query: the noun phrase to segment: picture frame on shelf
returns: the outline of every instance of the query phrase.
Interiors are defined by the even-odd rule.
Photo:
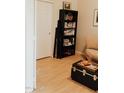
[[[94,9],[94,15],[93,22],[93,26],[98,26],[98,9]]]
[[[71,3],[66,1],[63,1],[63,9],[68,10],[72,9],[71,8]]]

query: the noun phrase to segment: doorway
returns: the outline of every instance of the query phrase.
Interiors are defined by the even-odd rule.
[[[52,56],[51,53],[52,55],[52,42],[51,44],[52,40],[51,32],[52,30],[52,19],[53,7],[53,3],[43,0],[36,0],[35,3],[35,26],[36,30],[35,28],[36,32],[36,59],[39,59],[47,57]]]

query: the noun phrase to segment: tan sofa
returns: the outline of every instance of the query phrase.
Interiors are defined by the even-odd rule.
[[[82,52],[82,54],[83,60],[87,60],[96,62],[97,64],[98,62],[98,41],[97,37],[95,38],[87,38],[85,44],[85,46]]]

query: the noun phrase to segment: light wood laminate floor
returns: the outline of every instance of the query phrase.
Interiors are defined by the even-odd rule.
[[[71,80],[70,76],[71,72],[71,67],[73,63],[79,60],[80,60],[80,56],[79,55],[75,55],[73,56],[68,57],[61,59],[52,58],[48,58],[42,59],[37,61],[37,72],[36,70],[37,76],[37,82],[36,80],[37,84],[37,89],[32,93],[97,93],[96,91],[92,90],[89,88],[87,88],[87,87],[72,80]]]

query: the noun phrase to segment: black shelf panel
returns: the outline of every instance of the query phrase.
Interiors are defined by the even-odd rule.
[[[76,22],[76,20],[64,20],[64,22]]]
[[[65,34],[63,38],[75,38],[75,35],[71,35],[65,36]]]
[[[70,27],[72,28],[65,28],[64,26],[64,29],[77,29],[74,27],[75,28]]]
[[[74,55],[75,53],[75,49],[64,49],[64,57]]]

